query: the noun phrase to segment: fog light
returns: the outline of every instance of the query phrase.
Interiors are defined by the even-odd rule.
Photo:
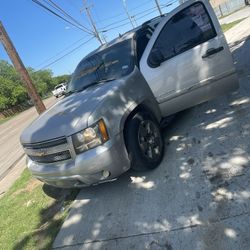
[[[105,169],[102,173],[104,179],[108,178],[110,176],[110,172],[106,170]]]

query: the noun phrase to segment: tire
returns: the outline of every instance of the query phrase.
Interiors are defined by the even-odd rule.
[[[128,152],[131,163],[131,167],[133,170],[140,171],[148,170],[156,168],[160,163],[162,159],[164,152],[164,143],[163,139],[158,122],[152,116],[145,112],[138,112],[129,120],[125,129],[125,139]]]

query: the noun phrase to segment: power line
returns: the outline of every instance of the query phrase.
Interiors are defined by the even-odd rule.
[[[102,29],[104,29],[113,25],[121,22],[129,20],[127,19],[129,18],[125,18],[118,21],[114,22],[113,22],[103,27]]]
[[[161,7],[164,7],[162,8],[170,6],[174,3],[177,2],[179,2],[179,0],[173,0],[175,1],[170,1],[166,3],[161,5]],[[138,18],[137,19],[137,20],[142,19],[142,18],[151,14],[155,12],[155,11],[159,11],[157,10],[153,10],[153,11],[146,14]],[[151,9],[155,9],[158,7],[154,7]],[[142,13],[143,12],[139,13],[142,14]]]
[[[139,20],[157,11],[157,7],[152,7],[152,8],[138,13],[134,15],[137,19],[138,20]],[[126,22],[126,23],[121,24],[110,28],[106,30],[103,30],[103,32],[108,32],[108,31],[116,29],[124,26],[130,24],[130,22]],[[167,7],[171,5],[176,2],[178,2],[178,0],[173,0],[175,1],[170,1],[163,5],[160,6],[162,7]],[[147,11],[150,11],[150,12],[146,14],[143,13],[149,12]],[[143,14],[145,15],[140,16],[142,14]],[[141,17],[137,17],[138,15]],[[116,23],[120,23],[118,22],[120,21],[116,22]],[[151,11],[149,10],[153,10]]]
[[[113,25],[116,24],[126,21],[127,21],[127,18],[120,20],[109,24],[109,25],[104,26],[102,29],[104,29]],[[144,13],[148,11],[152,11],[150,10],[155,9],[158,7],[153,7],[151,8],[135,14],[133,14],[133,16],[137,16]],[[111,28],[112,30],[112,27]]]
[[[39,69],[40,70],[47,68],[52,65],[56,63],[65,57],[74,52],[82,46],[84,45],[93,39],[95,38],[93,37],[92,37],[89,39],[83,43],[82,43],[73,49],[55,60],[54,61]],[[157,11],[156,8],[158,7],[153,7],[150,9],[148,9],[138,13],[133,16],[139,16],[141,17],[137,17],[137,20],[141,19]],[[75,44],[84,39],[85,37],[78,40],[72,44],[62,51],[61,51],[52,57],[44,61],[43,63],[39,64],[40,65],[41,65],[48,61],[52,59],[63,52],[71,47]],[[130,23],[131,22],[127,22],[127,23],[113,27],[107,30],[103,31],[104,32],[119,28]],[[170,1],[165,4],[161,5],[161,7],[167,7],[178,1],[179,0],[173,0],[175,1]],[[140,15],[145,13],[149,11],[150,10],[151,10],[150,12],[144,15],[140,16]],[[38,0],[31,0],[34,2],[38,2]],[[127,19],[123,19],[123,21],[128,19],[126,18]],[[119,20],[118,22],[115,23],[119,23]],[[58,14],[56,13],[55,13],[56,15]],[[91,35],[93,35],[92,33]],[[40,5],[40,2],[39,3]]]
[[[122,0],[123,2],[123,6],[126,13],[131,24],[133,28],[135,28],[134,24],[130,15],[127,8],[126,0]]]
[[[152,11],[136,19],[139,20],[145,17],[146,16],[147,16],[153,13],[159,11],[155,9],[155,10]]]
[[[116,18],[120,16],[124,16],[126,14],[124,12],[120,12],[119,14],[105,18],[98,21],[97,23],[100,23],[107,20]]]
[[[142,11],[133,15],[137,16],[153,10],[154,9],[158,8],[156,7],[152,7],[152,8]]]
[[[155,3],[159,12],[160,15],[163,15],[160,5],[158,1],[159,0],[155,0]]]
[[[105,30],[105,32],[119,28],[124,26],[130,24],[130,22],[128,22],[125,24],[119,25],[111,28],[107,30]],[[146,14],[141,17],[137,18],[137,20],[139,20],[146,16],[147,16],[157,11],[159,11],[155,9],[155,10],[152,11]]]
[[[103,44],[103,42],[98,31],[94,21],[91,15],[90,9],[91,8],[87,6],[87,0],[83,0],[84,8],[89,19],[93,28],[94,32],[94,34],[97,39],[100,43],[102,46]],[[104,42],[106,42],[105,39]]]
[[[74,45],[78,43],[84,39],[86,38],[86,36],[76,41],[65,48],[51,57],[45,60],[35,67],[38,68],[48,62],[61,54],[70,48]]]
[[[143,6],[149,3],[150,2],[152,2],[152,0],[150,0],[148,1],[143,3],[135,7],[133,7],[133,10],[138,9]]]
[[[93,37],[92,37],[83,43],[79,45],[73,49],[57,59],[43,67],[36,71],[42,70],[49,67],[50,66],[56,63],[65,57],[74,52],[82,46],[86,44],[92,40],[93,39],[95,38]]]
[[[160,4],[160,6],[164,8],[164,7],[168,7],[172,5],[173,3],[178,2],[179,4],[179,0],[174,0],[172,1],[167,2],[164,4]]]
[[[49,5],[56,9],[57,10],[65,16],[72,20],[75,23],[89,32],[93,32],[92,31],[83,25],[78,21],[70,15],[65,11],[57,4],[51,0],[42,0],[45,2]]]
[[[124,12],[120,12],[119,14],[112,16],[99,20],[98,21],[97,23],[100,23],[107,20],[113,19],[120,16],[124,16],[126,14]],[[150,0],[137,6],[133,8],[133,10],[137,9],[149,3],[150,2],[152,2],[152,0]]]
[[[46,10],[54,15],[68,23],[77,28],[91,35],[93,35],[93,33],[88,31],[87,31],[81,27],[80,27],[72,22],[63,17],[49,8],[37,0],[32,0],[33,2]]]
[[[113,22],[101,28],[104,29],[105,29],[115,24],[121,23],[125,21],[126,20],[128,19],[126,18],[119,20],[115,22]],[[149,9],[142,11],[132,15],[132,16],[136,16],[135,17],[141,14],[143,14],[147,12],[147,11],[151,11],[153,9],[157,9],[158,7],[156,6],[154,7],[153,7]],[[165,4],[160,5],[162,6],[160,7],[165,7],[169,5],[167,4],[171,3],[169,2]],[[149,0],[151,1],[153,0]],[[174,0],[176,1],[178,0]]]

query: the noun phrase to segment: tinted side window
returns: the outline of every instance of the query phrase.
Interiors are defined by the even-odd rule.
[[[136,44],[137,44],[136,48],[137,54],[137,58],[138,62],[139,62],[146,47],[152,35],[153,31],[152,32],[148,29],[144,30],[137,35],[136,40]]]
[[[203,4],[197,3],[181,11],[174,16],[170,19],[162,30],[158,38],[155,43],[151,52],[158,51],[158,58],[159,56],[159,50],[161,55],[162,61],[169,59],[202,43],[216,36],[216,32],[214,28],[210,18]],[[150,56],[149,58],[149,65],[150,63]]]

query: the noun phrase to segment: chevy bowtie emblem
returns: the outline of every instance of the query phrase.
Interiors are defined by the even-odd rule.
[[[34,156],[41,157],[46,155],[46,152],[44,151],[35,151],[35,153],[34,151],[32,155]]]

